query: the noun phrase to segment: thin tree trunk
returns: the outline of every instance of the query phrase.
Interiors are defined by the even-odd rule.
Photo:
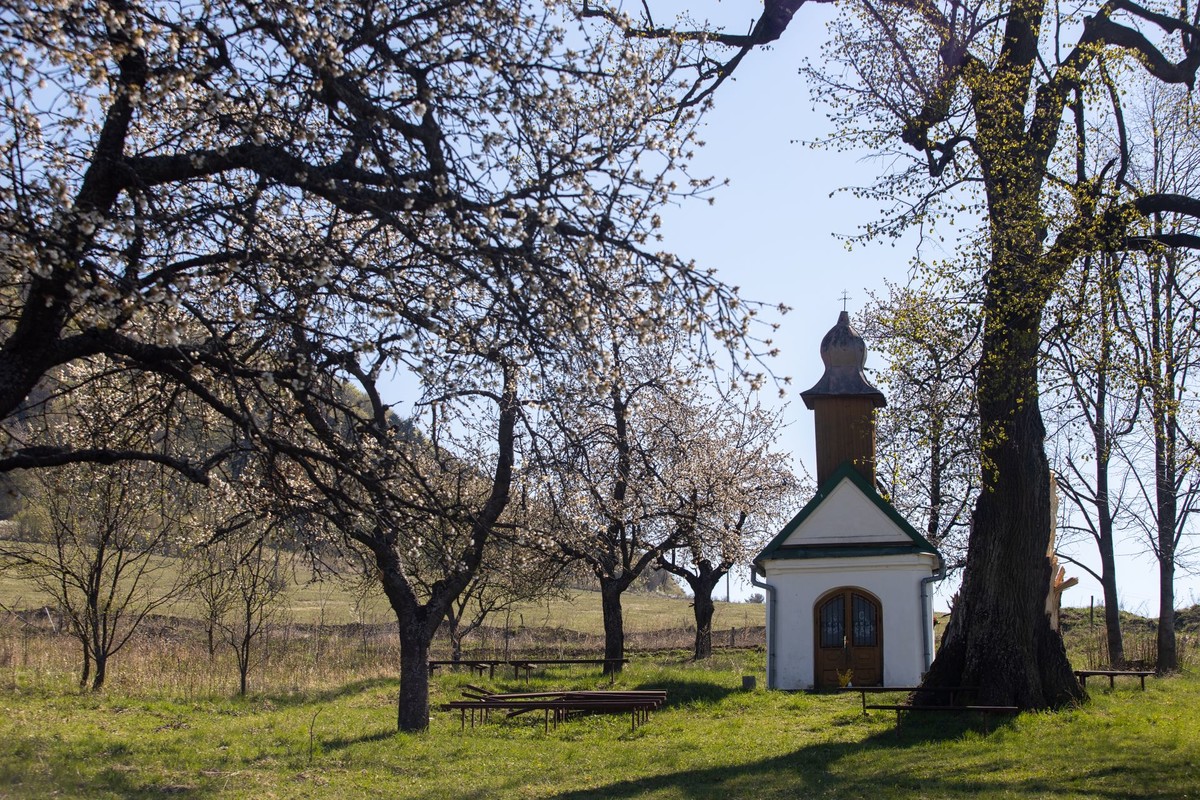
[[[1178,497],[1176,493],[1176,480],[1178,476],[1177,444],[1179,435],[1176,395],[1178,379],[1175,345],[1175,317],[1172,300],[1176,286],[1175,261],[1168,256],[1159,269],[1152,273],[1151,286],[1152,305],[1151,338],[1153,364],[1151,374],[1153,397],[1155,444],[1155,488],[1157,512],[1157,556],[1159,564],[1160,600],[1157,634],[1156,671],[1161,674],[1176,671],[1178,666],[1174,620],[1174,576],[1176,549],[1175,534],[1178,521]]]
[[[244,697],[247,693],[248,687],[248,654],[242,652],[238,657],[239,677],[239,695]]]
[[[92,680],[91,691],[96,692],[101,691],[105,683],[108,654],[103,652],[97,652],[95,655],[95,672]]]
[[[1097,371],[1094,406],[1095,410],[1094,434],[1096,465],[1096,500],[1099,537],[1098,546],[1101,562],[1101,580],[1105,609],[1106,636],[1110,669],[1124,668],[1124,655],[1117,590],[1115,554],[1115,537],[1110,500],[1109,469],[1115,435],[1109,428],[1108,413],[1108,376],[1113,367],[1113,331],[1110,322],[1110,306],[1115,304],[1119,288],[1116,284],[1116,270],[1109,256],[1102,256],[1100,262],[1101,311],[1099,315],[1100,335],[1100,355]],[[1082,104],[1078,104],[1076,113],[1082,117]],[[1081,164],[1079,171],[1081,178],[1084,170]]]
[[[1122,669],[1125,663],[1118,597],[1114,545],[1114,534],[1112,521],[1107,509],[1107,498],[1105,494],[1100,511],[1100,532],[1099,547],[1101,559],[1101,581],[1104,600],[1106,635],[1110,669]]]
[[[1174,472],[1170,442],[1163,442],[1159,447],[1156,489],[1158,508],[1158,548],[1157,556],[1159,568],[1159,611],[1156,638],[1157,650],[1155,670],[1161,674],[1177,671],[1178,667],[1174,604],[1175,536],[1177,518],[1177,500],[1172,479]]]
[[[1156,672],[1163,674],[1178,671],[1178,660],[1175,624],[1173,579],[1174,567],[1173,560],[1159,559],[1160,573],[1160,607],[1156,639],[1157,649]]]
[[[240,696],[246,696],[248,688],[248,676],[250,653],[250,638],[244,634],[238,643],[235,650],[239,675],[239,692]]]
[[[87,688],[91,674],[91,654],[86,639],[81,637],[80,641],[82,653],[82,665],[79,683],[80,690]]]

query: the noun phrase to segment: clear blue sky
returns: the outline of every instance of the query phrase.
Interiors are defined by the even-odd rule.
[[[782,351],[772,370],[794,379],[785,416],[789,425],[781,441],[797,463],[814,464],[812,417],[797,395],[816,381],[823,370],[818,351],[821,336],[836,322],[843,290],[849,293],[852,313],[864,304],[870,291],[884,293],[884,281],[905,282],[917,239],[847,248],[835,235],[852,233],[879,212],[876,204],[845,193],[830,194],[845,186],[869,184],[882,166],[867,153],[839,153],[811,149],[795,141],[815,139],[830,128],[823,109],[813,107],[798,68],[805,56],[817,60],[829,6],[804,5],[781,40],[770,48],[750,53],[738,68],[736,79],[719,88],[702,137],[707,143],[693,163],[692,173],[730,179],[730,185],[715,192],[716,203],[690,202],[664,215],[665,248],[717,269],[725,282],[741,286],[745,298],[792,306],[776,339]],[[1119,543],[1118,575],[1123,608],[1151,616],[1158,610],[1156,566],[1137,543]],[[692,5],[692,14],[721,14],[731,32],[743,32],[762,7],[752,0],[710,2]],[[1100,586],[1085,573],[1068,565],[1067,575],[1078,575],[1081,583],[1064,594],[1065,605],[1087,607],[1091,596],[1101,597]],[[1178,574],[1176,592],[1178,607],[1200,602],[1200,579]],[[732,583],[735,600],[753,590],[742,581]],[[954,587],[944,584],[938,606],[947,607]],[[1091,544],[1079,549],[1078,557],[1094,563]],[[763,399],[775,403],[772,391]],[[672,21],[664,15],[658,24]]]

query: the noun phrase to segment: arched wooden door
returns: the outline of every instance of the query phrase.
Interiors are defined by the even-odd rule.
[[[841,587],[823,595],[814,606],[814,622],[815,684],[818,689],[836,688],[839,684],[838,673],[852,670],[852,684],[863,686],[882,684],[882,608],[878,599],[861,589],[850,587]]]

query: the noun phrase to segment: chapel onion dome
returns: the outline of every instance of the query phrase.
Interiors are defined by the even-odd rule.
[[[886,400],[882,392],[868,381],[864,373],[866,347],[863,339],[851,325],[848,312],[843,310],[840,314],[836,325],[827,332],[820,345],[820,353],[825,366],[824,374],[814,386],[800,394],[808,409],[814,409],[813,400],[835,397],[850,398],[869,398],[875,408],[886,406]]]

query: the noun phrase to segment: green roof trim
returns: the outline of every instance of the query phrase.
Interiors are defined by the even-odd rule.
[[[906,544],[888,545],[826,545],[804,546],[781,546],[770,556],[770,560],[831,558],[840,557],[859,557],[909,554],[925,551],[914,545]]]
[[[818,490],[814,498],[799,511],[752,561],[757,571],[761,561],[776,559],[801,559],[831,557],[890,555],[918,552],[924,552],[938,555],[937,549],[902,517],[898,511],[878,494],[874,488],[851,462],[847,461],[842,464]],[[785,541],[832,493],[842,481],[848,479],[870,500],[912,541],[908,544],[784,545]]]

